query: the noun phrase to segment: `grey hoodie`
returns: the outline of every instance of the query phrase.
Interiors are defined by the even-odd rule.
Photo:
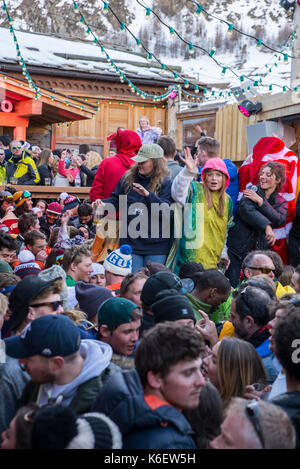
[[[68,406],[76,394],[78,387],[87,381],[100,375],[108,366],[112,357],[112,348],[108,344],[95,340],[90,340],[81,340],[80,351],[81,356],[84,358],[84,364],[80,374],[71,382],[65,385],[59,385],[52,383],[48,383],[40,386],[37,403],[41,405],[48,403],[49,399],[54,399],[55,402],[64,406]]]

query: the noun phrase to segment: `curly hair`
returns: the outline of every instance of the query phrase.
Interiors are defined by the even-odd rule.
[[[175,322],[164,322],[156,325],[146,332],[139,344],[135,353],[135,365],[141,381],[143,385],[147,384],[147,377],[149,370],[156,374],[160,374],[163,379],[169,372],[171,367],[175,365],[181,361],[197,359],[204,354],[204,343],[201,335],[196,330],[192,329],[188,326],[184,326]]]
[[[282,163],[270,161],[260,168],[259,175],[263,169],[267,167],[270,168],[272,174],[275,174],[276,180],[280,180],[279,181],[276,188],[277,191],[280,191],[286,180],[286,172],[285,167]]]

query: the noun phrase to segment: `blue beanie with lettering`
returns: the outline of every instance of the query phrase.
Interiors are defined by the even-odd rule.
[[[119,249],[113,251],[108,255],[103,264],[105,270],[112,273],[116,275],[125,276],[132,272],[132,249],[130,245],[122,245]]]

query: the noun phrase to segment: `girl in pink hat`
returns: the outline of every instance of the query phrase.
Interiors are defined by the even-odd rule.
[[[229,264],[226,245],[227,230],[233,225],[233,206],[231,198],[225,191],[229,183],[230,178],[224,161],[220,158],[210,158],[203,168],[201,175],[201,183],[199,179],[199,170],[197,164],[197,160],[192,157],[188,147],[185,151],[185,158],[181,157],[186,166],[175,178],[172,185],[172,198],[183,207],[183,212],[177,207],[175,211],[175,240],[168,259],[168,265],[177,274],[182,264],[188,262],[202,263],[205,269],[217,268],[219,262],[224,259],[224,270]],[[177,238],[176,227],[180,222],[180,215],[183,221],[183,230]]]

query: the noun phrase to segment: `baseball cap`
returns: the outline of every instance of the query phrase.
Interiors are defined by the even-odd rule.
[[[80,333],[77,327],[71,319],[63,315],[48,315],[36,319],[27,325],[20,335],[5,339],[6,352],[8,356],[19,359],[30,357],[36,355],[40,355],[46,357],[60,356],[65,357],[71,355],[79,350],[80,342]]]
[[[156,159],[163,158],[164,154],[162,147],[160,147],[160,145],[154,143],[152,144],[144,144],[139,150],[138,154],[134,157],[130,158],[135,162],[140,163],[147,161],[149,159]]]
[[[157,293],[158,293],[162,290],[170,289],[174,289],[183,294],[191,292],[194,288],[194,282],[190,279],[180,279],[178,276],[171,272],[161,271],[151,276],[145,283],[142,290],[141,295],[141,300],[144,305],[150,306],[154,303],[154,299]]]
[[[131,322],[130,313],[135,309],[140,307],[130,300],[124,298],[116,297],[112,297],[103,302],[101,306],[99,307],[97,312],[99,325],[116,326],[127,323]]]
[[[29,311],[29,305],[30,301],[38,296],[41,292],[54,283],[54,281],[62,277],[59,276],[50,280],[46,281],[35,275],[29,275],[20,281],[16,286],[11,294],[9,298],[9,308],[12,312],[14,317],[11,328],[14,329],[20,325],[26,317]]]

